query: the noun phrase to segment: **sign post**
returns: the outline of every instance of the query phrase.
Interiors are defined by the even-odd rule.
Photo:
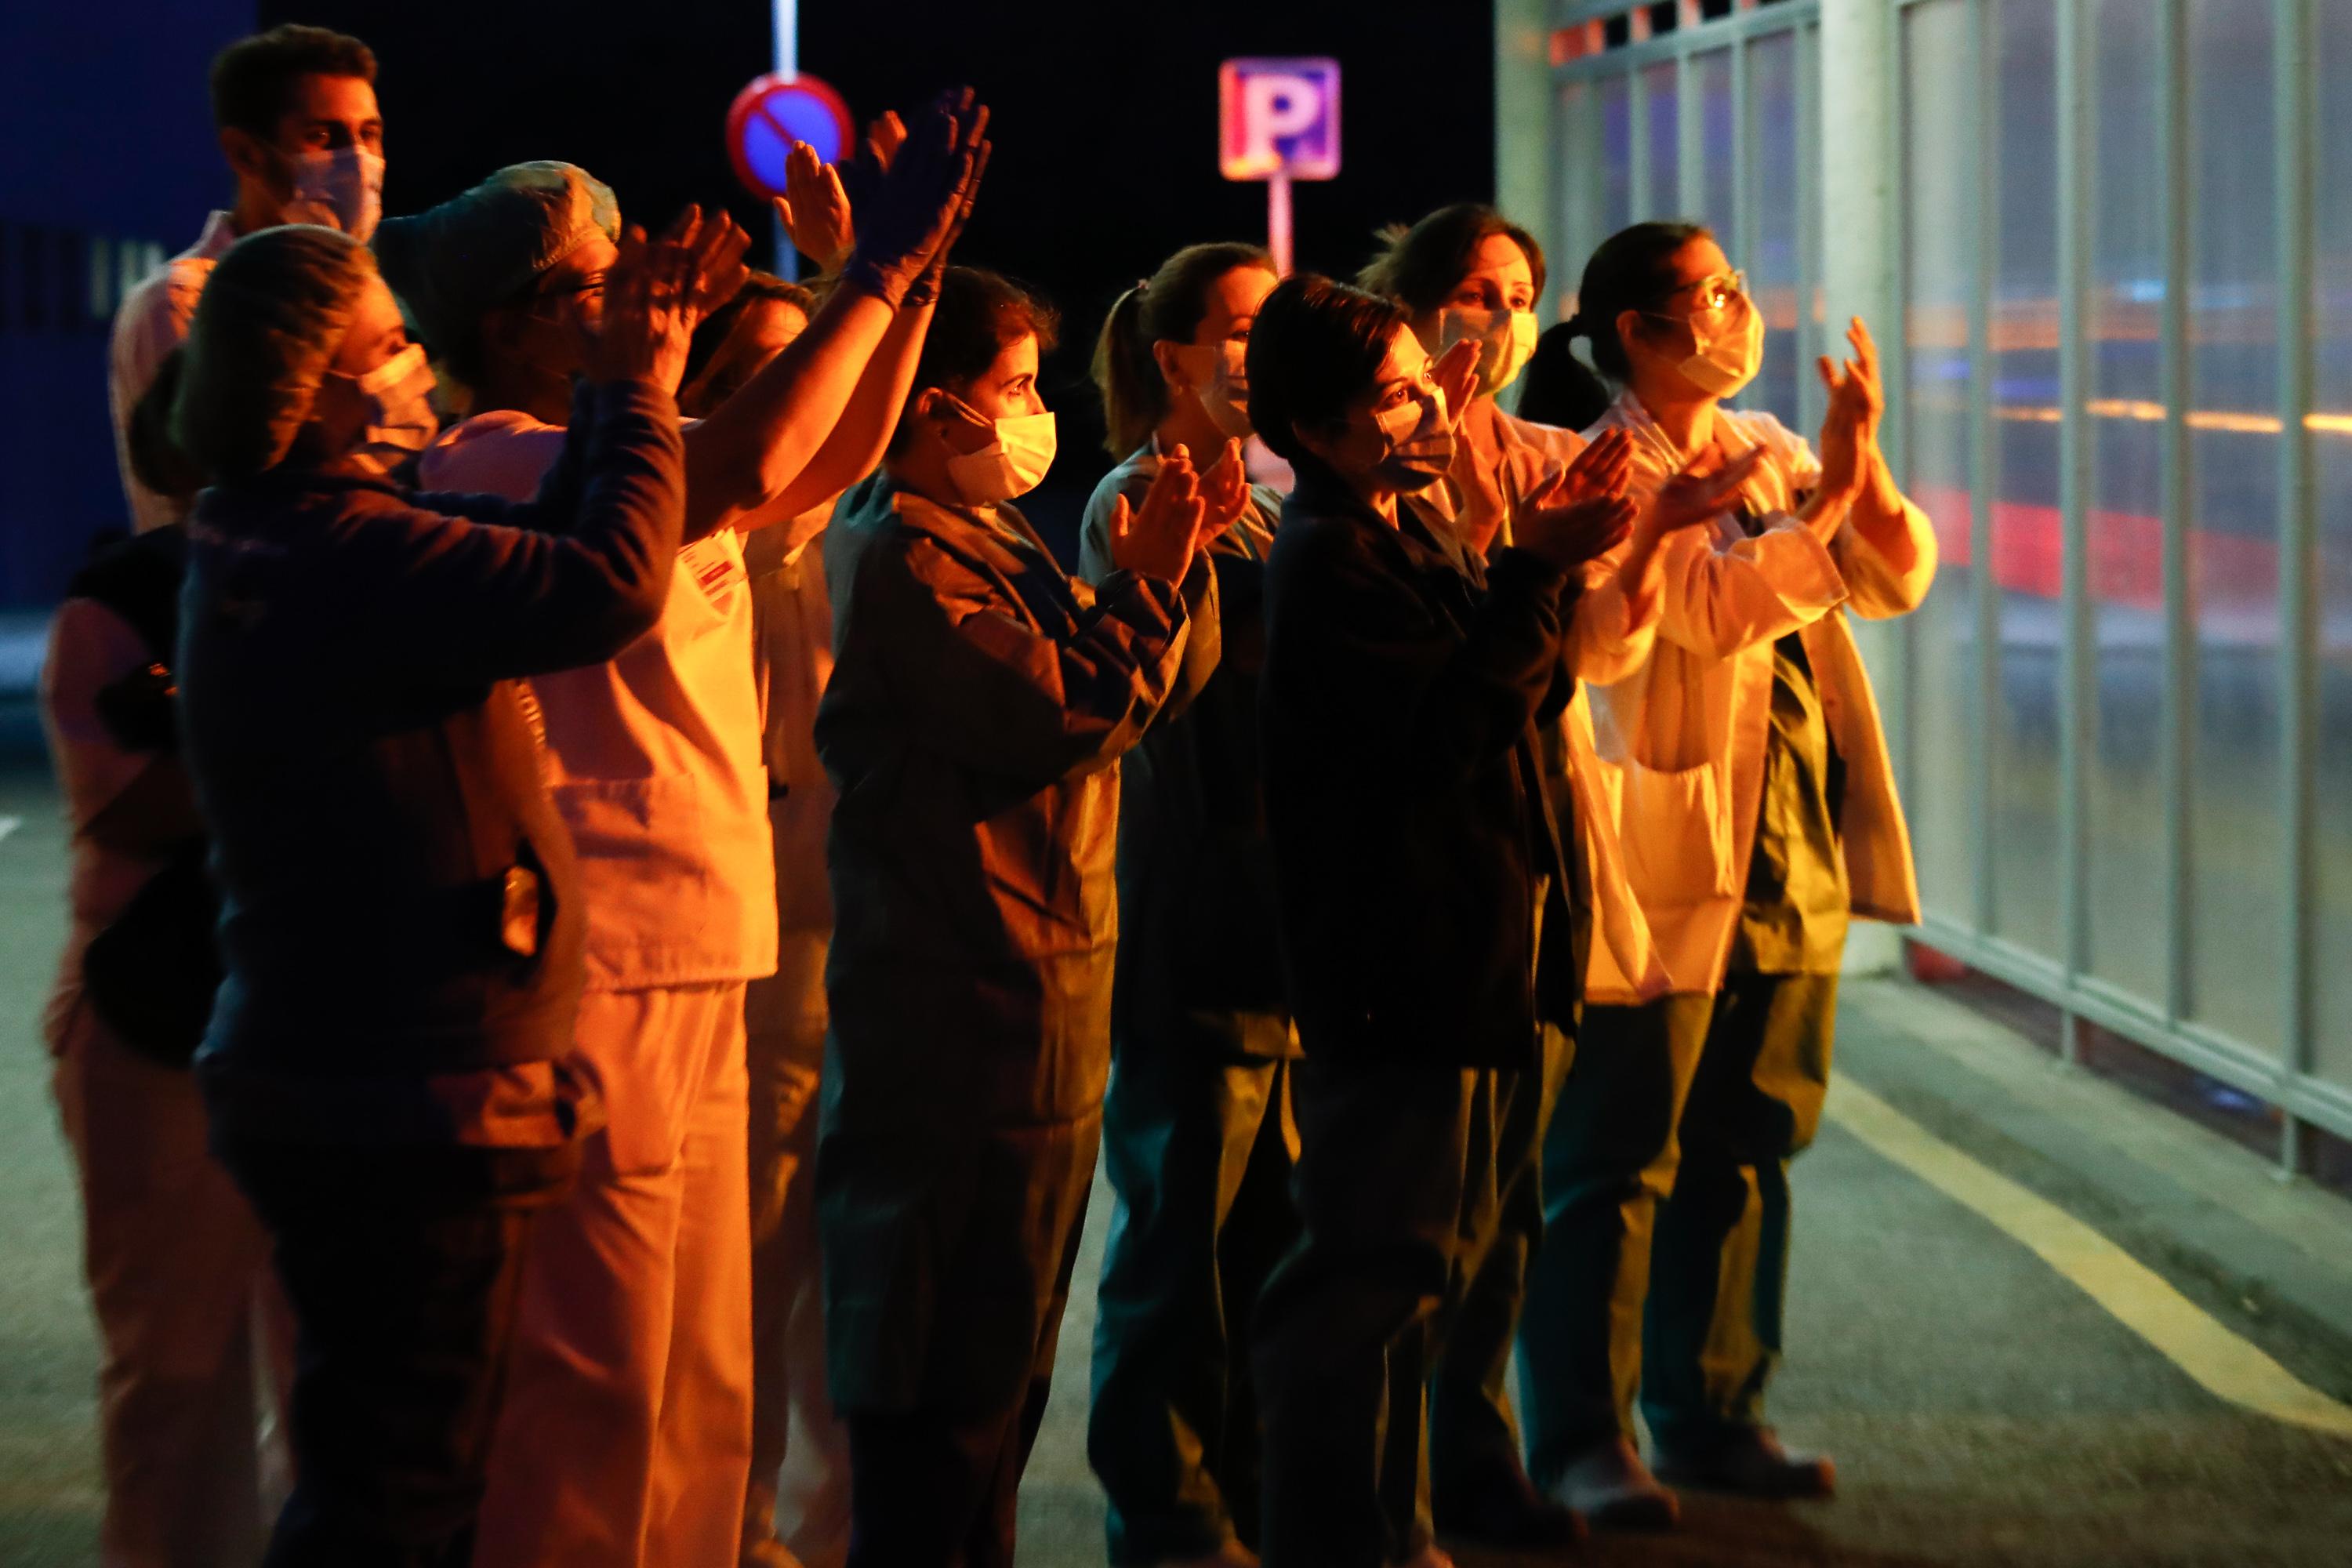
[[[1339,67],[1328,58],[1244,58],[1224,61],[1220,69],[1220,166],[1225,179],[1265,181],[1268,198],[1268,247],[1282,276],[1292,271],[1291,181],[1333,179],[1339,170]]]

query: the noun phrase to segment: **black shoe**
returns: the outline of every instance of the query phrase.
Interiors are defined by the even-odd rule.
[[[1572,1546],[1588,1534],[1585,1518],[1573,1508],[1542,1495],[1517,1468],[1506,1474],[1498,1475],[1436,1511],[1439,1535],[1496,1548],[1535,1549]]]
[[[1679,1502],[1643,1461],[1633,1442],[1621,1436],[1590,1447],[1574,1458],[1549,1491],[1551,1498],[1585,1517],[1595,1529],[1655,1530],[1670,1528],[1678,1521]]]
[[[1686,1449],[1660,1446],[1656,1451],[1656,1477],[1674,1485],[1768,1500],[1827,1499],[1836,1491],[1835,1464],[1826,1457],[1788,1452],[1769,1426],[1733,1427],[1703,1448]]]

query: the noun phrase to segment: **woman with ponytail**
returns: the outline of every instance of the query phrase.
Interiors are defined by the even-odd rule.
[[[1663,601],[1654,646],[1620,680],[1591,692],[1608,803],[1670,993],[1652,997],[1595,962],[1577,1053],[1558,1098],[1543,1161],[1546,1241],[1531,1279],[1520,1356],[1532,1473],[1602,1523],[1666,1525],[1677,1508],[1663,1482],[1773,1498],[1826,1496],[1835,1482],[1828,1459],[1785,1451],[1764,1421],[1764,1389],[1780,1355],[1790,1218],[1789,1161],[1811,1141],[1827,1086],[1839,969],[1850,915],[1910,922],[1919,912],[1907,837],[1874,700],[1847,618],[1901,616],[1925,597],[1937,563],[1933,530],[1896,487],[1874,437],[1882,405],[1874,346],[1858,319],[1848,330],[1853,358],[1818,365],[1829,399],[1818,452],[1769,415],[1722,406],[1757,374],[1765,343],[1761,316],[1710,232],[1694,225],[1644,222],[1603,242],[1581,279],[1579,318],[1598,367],[1622,393],[1591,433],[1633,438],[1632,494],[1643,497],[1693,466],[1748,464],[1751,472],[1721,513],[1662,547]],[[1658,1466],[1654,1477],[1633,1447],[1633,1398],[1638,1386]]]
[[[1216,557],[1223,645],[1218,668],[1187,710],[1158,720],[1125,760],[1117,868],[1120,918],[1112,1019],[1114,1070],[1104,1110],[1105,1163],[1118,1202],[1097,1302],[1088,1456],[1108,1493],[1108,1554],[1113,1564],[1247,1564],[1256,1521],[1254,1405],[1242,1352],[1258,1286],[1294,1230],[1286,1186],[1294,1139],[1288,1110],[1289,1059],[1297,1050],[1284,1000],[1258,761],[1257,713],[1265,567],[1281,498],[1261,485],[1207,549]],[[1181,453],[1241,484],[1238,443],[1250,436],[1244,354],[1257,307],[1276,283],[1271,258],[1257,246],[1223,242],[1185,247],[1122,295],[1106,321],[1093,363],[1113,453],[1124,458],[1093,493],[1081,529],[1081,574],[1097,582],[1111,571],[1110,531],[1121,498],[1137,507],[1167,458]]]

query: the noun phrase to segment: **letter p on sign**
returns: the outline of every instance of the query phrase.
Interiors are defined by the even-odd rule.
[[[1328,180],[1337,175],[1339,165],[1339,74],[1337,61],[1328,58],[1257,58],[1226,60],[1220,69],[1221,134],[1220,161],[1223,176],[1234,180]]]

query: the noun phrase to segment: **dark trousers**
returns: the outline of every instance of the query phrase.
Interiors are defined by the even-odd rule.
[[[1373,1568],[1411,1558],[1431,1541],[1427,1391],[1437,1357],[1439,1320],[1461,1300],[1470,1236],[1486,1236],[1496,1209],[1494,1138],[1520,1075],[1417,1065],[1319,1063],[1298,1063],[1293,1090],[1301,1153],[1292,1186],[1302,1228],[1298,1242],[1276,1268],[1260,1300],[1254,1350],[1265,1442],[1262,1551],[1268,1568]]]
[[[1654,1439],[1673,1448],[1702,1447],[1730,1428],[1760,1423],[1765,1384],[1780,1357],[1790,1215],[1788,1163],[1815,1133],[1831,1060],[1837,976],[1730,973],[1717,995],[1675,994],[1640,1007],[1588,1006],[1545,1141],[1545,1227],[1520,1336],[1520,1381],[1533,1477],[1549,1485],[1581,1451],[1632,1432],[1636,1389]]]
[[[1521,1489],[1520,1437],[1508,1387],[1512,1352],[1544,1224],[1541,1176],[1543,1134],[1552,1097],[1573,1047],[1556,1029],[1545,1026],[1541,1072],[1507,1075],[1496,1085],[1492,1120],[1473,1121],[1469,1169],[1493,1171],[1492,1184],[1468,1183],[1454,1293],[1435,1331],[1441,1350],[1429,1387],[1431,1496],[1435,1518],[1442,1525],[1473,1512],[1482,1496]]]
[[[931,1247],[939,1272],[928,1275],[929,1333],[920,1343],[901,1345],[855,1337],[839,1313],[827,1324],[835,1401],[849,1436],[851,1536],[848,1568],[1013,1568],[1020,1480],[1047,1405],[1060,1329],[1079,1247],[1101,1131],[1091,1114],[1078,1122],[1035,1125],[982,1137],[971,1159],[948,1176],[956,1192],[896,1223],[927,1234],[905,1237],[906,1256],[919,1258]],[[904,1402],[858,1404],[858,1394],[898,1382],[885,1366],[845,1366],[843,1357],[916,1357]],[[825,1254],[829,1289],[844,1287],[840,1272],[861,1239],[835,1219]],[[819,1160],[840,1158],[838,1141]]]
[[[275,1527],[264,1568],[465,1568],[469,1563],[519,1290],[525,1242],[532,1220],[570,1182],[577,1150],[513,1150],[435,1145],[363,1147],[234,1141],[218,1151],[271,1236],[274,1262],[299,1327],[290,1425],[296,1486]]]
[[[1049,1383],[1040,1375],[1019,1409],[956,1419],[931,1406],[905,1411],[844,1413],[852,1468],[850,1568],[1011,1568],[1015,1557],[1017,1487],[1046,1406]]]
[[[1116,1195],[1097,1300],[1087,1451],[1107,1494],[1109,1560],[1117,1564],[1145,1564],[1208,1554],[1235,1537],[1255,1539],[1258,1489],[1257,1406],[1245,1353],[1257,1293],[1297,1229],[1287,1188],[1295,1142],[1289,1117],[1290,1062],[1234,1057],[1176,1028],[1129,1028],[1119,1038],[1104,1112],[1104,1166]]]

